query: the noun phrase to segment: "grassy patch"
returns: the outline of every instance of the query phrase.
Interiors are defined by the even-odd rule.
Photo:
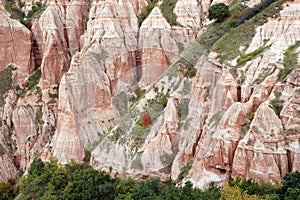
[[[177,2],[177,0],[165,0],[161,3],[160,7],[162,14],[166,20],[167,20],[170,25],[179,25],[177,21],[177,17],[175,13],[173,12],[176,4]]]
[[[241,56],[237,61],[237,65],[241,65],[251,60],[262,53],[263,52],[267,49],[270,48],[270,45],[266,46],[261,47],[254,51],[248,54],[244,55]]]
[[[39,69],[35,71],[28,79],[28,88],[31,92],[36,89],[37,86],[41,77],[41,69]]]
[[[43,119],[42,118],[43,114],[42,110],[42,106],[39,106],[39,107],[36,112],[35,120],[39,125],[43,125],[44,123]]]
[[[190,75],[194,76],[196,71],[194,67],[197,63],[199,59],[201,56],[206,54],[207,52],[204,46],[198,43],[198,42],[192,41],[187,47],[180,55],[179,59],[177,61],[174,65],[176,66],[177,65],[182,66],[179,68],[183,68],[182,70],[186,73],[185,69],[186,67],[188,71],[191,71],[184,75],[186,76]]]
[[[262,83],[265,79],[267,77],[274,73],[276,69],[276,65],[275,67],[267,69],[262,69],[262,73],[260,75],[259,73],[259,77],[253,82],[257,84],[258,84]]]
[[[103,50],[102,48],[100,53],[92,52],[90,52],[90,53],[97,62],[100,63],[105,59],[109,57],[109,56],[108,52],[104,49]]]
[[[223,114],[222,111],[219,111],[215,113],[210,119],[209,123],[211,127],[217,127],[219,123],[222,118]]]
[[[135,88],[134,92],[137,96],[136,100],[137,100],[144,96],[146,92],[146,90],[144,89],[140,89],[142,88],[139,87]]]
[[[250,128],[250,124],[245,124],[247,125],[242,126],[240,132],[240,139],[243,139],[246,134]]]
[[[4,148],[3,148],[1,144],[0,145],[0,156],[4,154],[5,154]]]
[[[188,173],[192,167],[193,163],[192,161],[188,163],[188,164],[181,168],[181,170],[177,178],[176,182],[180,182]]]
[[[0,71],[0,81],[0,107],[3,107],[5,104],[5,94],[6,94],[8,90],[12,89],[12,70],[13,70],[12,66],[9,66],[2,71]]]
[[[275,98],[274,99],[270,101],[270,108],[272,108],[278,117],[280,117],[280,113],[283,107],[284,100],[282,100],[280,99],[281,95],[281,93],[279,92],[274,92],[275,96]]]
[[[293,45],[292,45],[285,51],[284,56],[283,65],[284,63],[284,69],[281,70],[278,74],[277,80],[280,81],[284,81],[287,75],[293,71],[298,65],[299,68],[298,59],[298,55],[295,51],[300,45],[300,41],[298,41]]]
[[[237,20],[233,18],[239,18],[241,15],[241,11],[237,7],[235,13],[233,13],[231,18],[229,18],[219,25],[220,27],[213,25],[211,29],[216,30],[216,33],[211,30],[209,32],[211,36],[205,43],[209,42],[209,44],[204,44],[209,47],[212,46],[210,49],[217,52],[220,53],[219,59],[224,62],[230,60],[231,60],[244,53],[244,52],[250,44],[255,34],[255,27],[266,23],[269,17],[278,16],[279,11],[281,10],[281,5],[285,1],[281,0],[276,1],[248,20],[247,20],[242,24],[234,28],[234,24]],[[243,45],[243,49],[239,48]],[[217,29],[220,28],[220,30]]]

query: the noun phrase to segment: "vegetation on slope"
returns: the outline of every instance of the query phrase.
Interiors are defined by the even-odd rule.
[[[148,4],[142,11],[139,15],[138,18],[139,26],[141,26],[141,25],[146,18],[148,17],[152,10],[156,5],[156,2],[157,4],[158,0],[152,0],[154,1],[148,0]]]
[[[174,9],[177,2],[177,0],[165,0],[161,3],[160,7],[162,14],[166,20],[167,20],[170,25],[179,25],[179,23],[177,21],[177,17],[175,13],[174,14]]]
[[[35,19],[39,18],[44,11],[46,10],[47,6],[47,4],[38,1],[33,4],[31,9],[27,14],[26,16],[25,12],[21,9],[23,9],[25,5],[25,2],[20,1],[22,0],[16,2],[16,0],[5,0],[5,8],[11,15],[10,17],[18,20],[28,28],[30,29],[32,24],[32,20]]]
[[[284,69],[281,70],[278,74],[277,80],[280,81],[284,81],[284,80],[289,73],[290,73],[297,67],[299,68],[300,65],[298,63],[298,53],[294,51],[300,46],[300,41],[298,41],[293,45],[292,45],[285,51],[284,56],[283,65],[284,63]]]
[[[220,55],[219,57],[221,61],[225,62],[233,59],[240,55],[243,55],[245,50],[247,49],[251,42],[255,34],[255,27],[263,24],[267,22],[267,18],[270,17],[277,16],[277,15],[281,9],[281,6],[284,0],[278,0],[259,12],[259,13],[251,17],[250,19],[239,25],[238,20],[232,18],[228,20],[230,24],[230,28],[228,28],[229,25],[226,26],[229,30],[217,41],[212,45],[211,50],[218,52]],[[239,15],[234,17],[239,18]],[[247,8],[246,11],[242,11],[247,13]],[[243,48],[241,49],[241,45]]]
[[[211,184],[209,188],[205,190],[194,188],[191,182],[186,182],[184,187],[176,187],[174,182],[163,183],[158,179],[152,179],[135,181],[131,179],[124,179],[112,178],[104,172],[95,170],[86,165],[79,165],[73,162],[69,165],[63,166],[58,165],[57,160],[50,160],[50,162],[44,163],[39,159],[35,159],[28,170],[28,174],[16,181],[9,181],[5,183],[0,183],[0,199],[6,200],[10,200],[14,198],[19,199],[70,199],[74,200],[78,199],[83,200],[95,199],[110,200],[116,199],[117,200],[125,199],[138,200],[154,199],[183,200],[192,200],[196,199],[207,200],[213,200],[222,199],[226,200],[239,199],[270,199],[289,200],[296,199],[300,194],[300,172],[294,172],[286,175],[281,185],[273,185],[270,183],[264,183],[260,184],[250,179],[245,181],[239,177],[232,181],[227,183],[224,188],[218,188]]]
[[[257,7],[250,9],[245,6],[241,0],[235,0],[230,3],[229,8],[231,17],[226,18],[224,21],[220,22],[216,21],[209,26],[205,32],[196,39],[200,44],[208,50],[217,51],[220,55],[221,61],[225,62],[229,60],[233,59],[240,55],[244,55],[244,50],[246,50],[255,34],[255,27],[266,23],[269,17],[277,17],[282,5],[285,0],[279,0],[265,6],[265,2],[266,1],[262,2],[263,6],[258,5]],[[244,15],[248,15],[248,19],[242,19]],[[243,45],[243,49],[239,48]]]
[[[168,22],[171,25],[179,25],[177,21],[177,17],[175,13],[173,12],[176,4],[177,2],[177,0],[164,0],[160,5],[160,9],[164,17]],[[148,0],[148,4],[139,15],[138,18],[139,25],[140,27],[143,22],[149,15],[154,7],[157,5],[158,1],[159,0]]]
[[[8,90],[12,89],[12,70],[13,70],[12,66],[8,66],[7,68],[2,71],[0,71],[0,103],[0,108],[4,106],[5,102],[5,94],[6,94]]]

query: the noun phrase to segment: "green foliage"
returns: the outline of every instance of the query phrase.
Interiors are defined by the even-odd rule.
[[[250,124],[247,124],[241,127],[240,135],[240,139],[244,138],[244,137],[250,128]]]
[[[102,61],[109,57],[109,53],[104,49],[103,50],[102,48],[100,53],[92,52],[90,52],[90,53],[93,57],[98,63],[102,63],[100,62]]]
[[[193,187],[193,185],[190,181],[185,182],[183,187],[176,187],[174,182],[163,183],[157,178],[152,178],[145,180],[140,180],[136,182],[131,179],[113,179],[105,172],[92,169],[85,165],[76,164],[73,160],[69,165],[61,166],[54,158],[49,162],[43,163],[40,158],[35,158],[28,170],[28,174],[17,181],[9,181],[5,183],[0,183],[0,199],[6,200],[17,199],[48,199],[91,200],[95,199],[112,200],[148,200],[152,199],[185,200],[192,200],[199,199],[204,200],[231,199],[252,199],[250,200],[261,199],[296,200],[300,194],[300,172],[296,171],[285,175],[282,186],[269,183],[258,183],[250,179],[246,180],[238,177],[231,182],[226,183],[224,188],[215,187],[212,182],[207,190],[202,190]],[[186,174],[190,170],[192,163],[188,163],[181,171]],[[20,187],[20,192],[17,188]]]
[[[170,25],[178,25],[177,18],[176,14],[173,12],[176,4],[177,2],[177,0],[165,0],[161,3],[160,7],[162,14],[166,20],[167,20]]]
[[[146,91],[145,89],[140,89],[142,88],[138,87],[134,90],[134,92],[137,96],[137,99],[141,98],[143,95],[144,97],[144,95]]]
[[[270,101],[270,106],[275,112],[278,117],[280,117],[280,113],[283,107],[284,100],[282,100],[280,99],[281,93],[277,91],[275,91],[274,94],[275,94],[275,98]]]
[[[8,91],[8,90],[12,89],[12,72],[13,68],[10,66],[9,66],[2,71],[0,71],[0,103],[0,107],[3,107],[5,103],[5,95]]]
[[[281,9],[281,7],[283,0],[276,1],[248,20],[246,20],[243,24],[231,26],[236,23],[237,19],[242,15],[244,7],[236,5],[241,3],[241,1],[233,1],[231,5],[230,4],[231,9],[232,17],[227,18],[221,23],[215,24],[215,23],[208,27],[207,31],[199,37],[198,41],[205,46],[216,52],[220,53],[219,59],[223,62],[227,62],[235,58],[240,55],[244,54],[244,50],[249,46],[252,39],[255,34],[255,27],[266,23],[269,17],[272,17],[277,15]]]
[[[237,65],[241,65],[251,60],[262,53],[263,52],[267,49],[270,48],[270,44],[269,46],[264,46],[259,48],[253,52],[249,53],[250,54],[242,55],[237,61]]]
[[[224,21],[224,19],[230,16],[229,8],[230,7],[223,3],[220,3],[212,5],[209,9],[208,19],[213,20],[211,19],[216,19],[216,22],[220,22]]]
[[[152,10],[156,5],[156,3],[159,1],[157,0],[148,0],[148,4],[144,9],[139,15],[138,18],[139,26],[141,26],[141,25],[146,18],[148,17]]]
[[[34,176],[40,176],[44,171],[45,164],[43,162],[40,158],[35,158],[32,162],[29,169],[28,170],[28,174]]]
[[[20,1],[19,0],[17,5],[15,0],[6,0],[5,3],[5,8],[11,15],[10,17],[18,20],[28,28],[30,29],[31,27],[31,21],[40,17],[41,14],[45,11],[47,7],[46,3],[39,2],[35,2],[35,4],[33,4],[31,9],[28,13],[27,16],[23,10],[22,10],[25,5],[25,2]]]
[[[222,111],[219,111],[215,113],[210,119],[209,123],[211,127],[217,127],[219,124],[220,120],[221,120],[223,115]]]
[[[0,156],[4,154],[5,154],[4,148],[3,148],[1,144],[0,145]]]
[[[285,51],[284,56],[283,65],[284,63],[284,69],[283,69],[278,73],[277,80],[280,81],[284,81],[287,75],[293,71],[296,67],[299,67],[298,60],[298,53],[294,51],[300,46],[300,41],[298,41],[293,45],[292,45]]]
[[[242,193],[246,193],[249,195],[256,195],[259,197],[264,199],[268,197],[269,195],[274,194],[276,193],[277,189],[276,185],[272,185],[271,183],[262,183],[260,184],[255,181],[251,179],[246,179],[248,180],[243,179],[240,177],[236,177],[232,182],[228,182],[229,186],[232,187],[238,187]]]
[[[31,92],[36,89],[36,87],[38,84],[41,77],[41,69],[39,69],[35,71],[28,79],[28,88]]]
[[[274,68],[264,68],[260,71],[262,71],[262,73],[260,73],[258,77],[254,82],[254,83],[259,84],[263,82],[266,78],[267,77],[274,73],[276,71],[276,67],[272,67]]]
[[[198,70],[193,67],[187,67],[189,68],[185,71],[184,76],[185,77],[192,78],[196,75],[197,71]]]
[[[180,182],[187,174],[192,167],[193,163],[194,162],[189,162],[188,164],[183,167],[182,167],[180,172],[177,178],[176,182]]]
[[[15,182],[12,180],[10,180],[6,182],[0,182],[0,199],[3,200],[13,200],[16,196],[18,192],[18,188],[16,187],[15,186]]]
[[[298,200],[300,196],[300,181],[299,183],[300,177],[300,172],[298,171],[296,171],[285,175],[285,177],[284,177],[280,191],[280,195],[281,199],[288,200]]]
[[[42,106],[39,106],[36,112],[35,120],[39,125],[43,125],[44,123],[43,119],[42,118],[43,114],[42,110]]]

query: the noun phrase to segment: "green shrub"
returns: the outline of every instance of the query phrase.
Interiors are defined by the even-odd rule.
[[[183,166],[185,167],[182,167],[180,172],[177,178],[176,182],[180,182],[187,174],[190,170],[192,167],[193,163],[192,161],[188,163],[187,164],[187,165]]]
[[[177,0],[165,0],[161,3],[160,7],[162,14],[166,20],[167,20],[170,25],[179,25],[177,21],[177,17],[175,13],[173,12],[176,4],[177,2]]]
[[[269,46],[265,46],[261,47],[254,51],[245,55],[242,55],[237,61],[237,65],[242,65],[242,64],[251,60],[262,53],[263,52],[267,49],[270,48],[270,44]]]
[[[216,19],[216,22],[220,22],[224,21],[224,19],[230,16],[229,8],[230,7],[223,3],[217,3],[219,4],[212,5],[208,11],[209,11],[208,17],[210,20],[215,19]]]
[[[25,13],[22,9],[24,8],[26,2],[18,1],[18,3],[17,5],[15,0],[6,0],[5,3],[5,8],[11,15],[10,17],[18,20],[29,29],[31,28],[31,21],[40,17],[40,15],[44,12],[47,7],[46,3],[39,2],[35,2],[35,4],[33,4],[31,9],[32,10],[28,11],[27,16]]]
[[[270,106],[274,111],[278,117],[280,117],[280,113],[283,107],[283,105],[284,101],[280,99],[280,97],[276,95],[275,94],[276,98],[270,101],[271,106],[270,104]]]
[[[157,4],[158,0],[152,0],[154,1],[148,0],[148,4],[140,14],[139,13],[138,20],[139,26],[141,26],[141,25],[146,18],[148,17],[152,10],[156,5],[156,2]]]
[[[233,1],[231,7],[238,7],[236,8],[231,8],[232,17],[227,18],[221,23],[214,23],[208,28],[206,32],[199,37],[198,41],[202,44],[208,48],[219,53],[219,59],[223,62],[227,62],[243,54],[245,49],[247,49],[251,42],[255,34],[255,27],[266,23],[269,17],[272,17],[277,15],[281,9],[281,5],[283,4],[284,0],[278,0],[273,3],[256,15],[242,24],[234,28],[230,25],[237,20],[233,17],[236,15],[241,15],[239,9],[244,7],[237,6],[234,4],[240,4],[242,1]],[[239,48],[243,45],[243,49]]]
[[[12,89],[12,70],[13,70],[12,66],[9,66],[2,71],[0,71],[0,103],[0,107],[3,107],[5,103],[5,96],[4,96],[8,91],[8,90]]]
[[[0,156],[4,154],[5,154],[4,148],[3,148],[1,144],[0,145]]]
[[[28,88],[30,91],[34,91],[32,90],[36,89],[36,87],[38,84],[41,77],[41,69],[39,69],[35,71],[28,79]]]
[[[293,45],[292,45],[285,51],[284,56],[283,65],[284,63],[284,69],[283,69],[278,73],[277,80],[280,81],[284,81],[287,75],[293,71],[298,65],[299,67],[298,60],[298,53],[294,51],[300,46],[300,41],[298,41]]]

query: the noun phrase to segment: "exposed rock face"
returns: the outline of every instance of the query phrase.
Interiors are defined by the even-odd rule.
[[[143,23],[140,29],[139,38],[139,42],[140,60],[141,66],[137,66],[141,68],[140,81],[140,86],[145,87],[154,82],[169,66],[171,62],[175,59],[179,52],[178,48],[174,39],[170,37],[171,26],[168,23],[164,17],[163,17],[159,8],[155,7],[152,11],[147,19]]]
[[[177,22],[186,27],[192,27],[199,30],[199,29],[202,25],[201,21],[202,13],[201,6],[200,6],[198,1],[196,0],[188,1],[190,0],[178,0],[174,9],[174,13],[176,14],[177,18]]]
[[[32,38],[31,33],[26,27],[17,21],[10,18],[8,13],[4,11],[2,4],[1,6],[0,33],[0,41],[1,45],[0,56],[0,71],[4,70],[9,64],[14,64],[18,68],[14,77],[14,83],[21,85],[29,75],[34,70],[34,66],[31,53],[31,42]]]
[[[79,162],[83,160],[84,156],[84,147],[86,148],[94,142],[99,141],[99,136],[107,132],[110,126],[114,123],[117,113],[112,105],[112,101],[108,78],[104,71],[103,67],[98,63],[94,57],[86,52],[85,56],[79,53],[74,56],[72,62],[69,72],[65,74],[61,82],[59,93],[59,110],[58,121],[60,121],[57,128],[57,135],[54,140],[53,148],[54,150],[53,155],[59,158],[62,163],[66,163],[72,158]]]
[[[270,181],[274,183],[281,181],[282,176],[288,172],[287,152],[284,148],[285,139],[283,133],[282,135],[283,129],[280,119],[276,115],[274,111],[269,107],[267,103],[263,103],[257,110],[248,132],[242,140],[240,141],[236,151],[233,163],[233,176],[241,176],[245,178],[252,178],[256,180],[265,182]]]
[[[17,176],[18,170],[26,170],[34,157],[40,155],[45,161],[55,156],[63,164],[69,163],[72,158],[77,162],[83,162],[90,153],[93,168],[105,170],[120,176],[130,176],[136,178],[156,176],[166,180],[173,179],[182,184],[189,179],[195,186],[205,188],[212,181],[220,184],[237,176],[263,181],[280,182],[285,174],[291,171],[299,170],[300,163],[299,68],[292,69],[284,79],[279,81],[278,76],[284,68],[284,52],[300,39],[299,18],[299,1],[287,2],[277,19],[270,18],[265,24],[256,27],[256,33],[245,53],[250,53],[261,47],[268,46],[264,51],[243,65],[236,66],[236,74],[232,73],[232,68],[220,62],[216,53],[212,52],[207,55],[203,47],[197,42],[191,42],[200,33],[204,32],[205,15],[212,4],[230,1],[214,1],[178,0],[174,9],[179,26],[171,26],[163,16],[158,4],[139,27],[138,16],[148,3],[144,0],[80,1],[51,0],[46,10],[39,19],[35,19],[31,31],[15,20],[10,19],[1,4],[0,37],[1,51],[0,72],[11,63],[18,68],[13,73],[13,87],[1,98],[5,98],[5,105],[0,110],[0,182]],[[37,68],[41,68],[41,80],[29,80],[31,88],[25,84],[29,75]],[[29,11],[32,2],[28,0],[25,10]],[[299,45],[292,52],[299,55]],[[237,58],[228,62],[235,66]]]

